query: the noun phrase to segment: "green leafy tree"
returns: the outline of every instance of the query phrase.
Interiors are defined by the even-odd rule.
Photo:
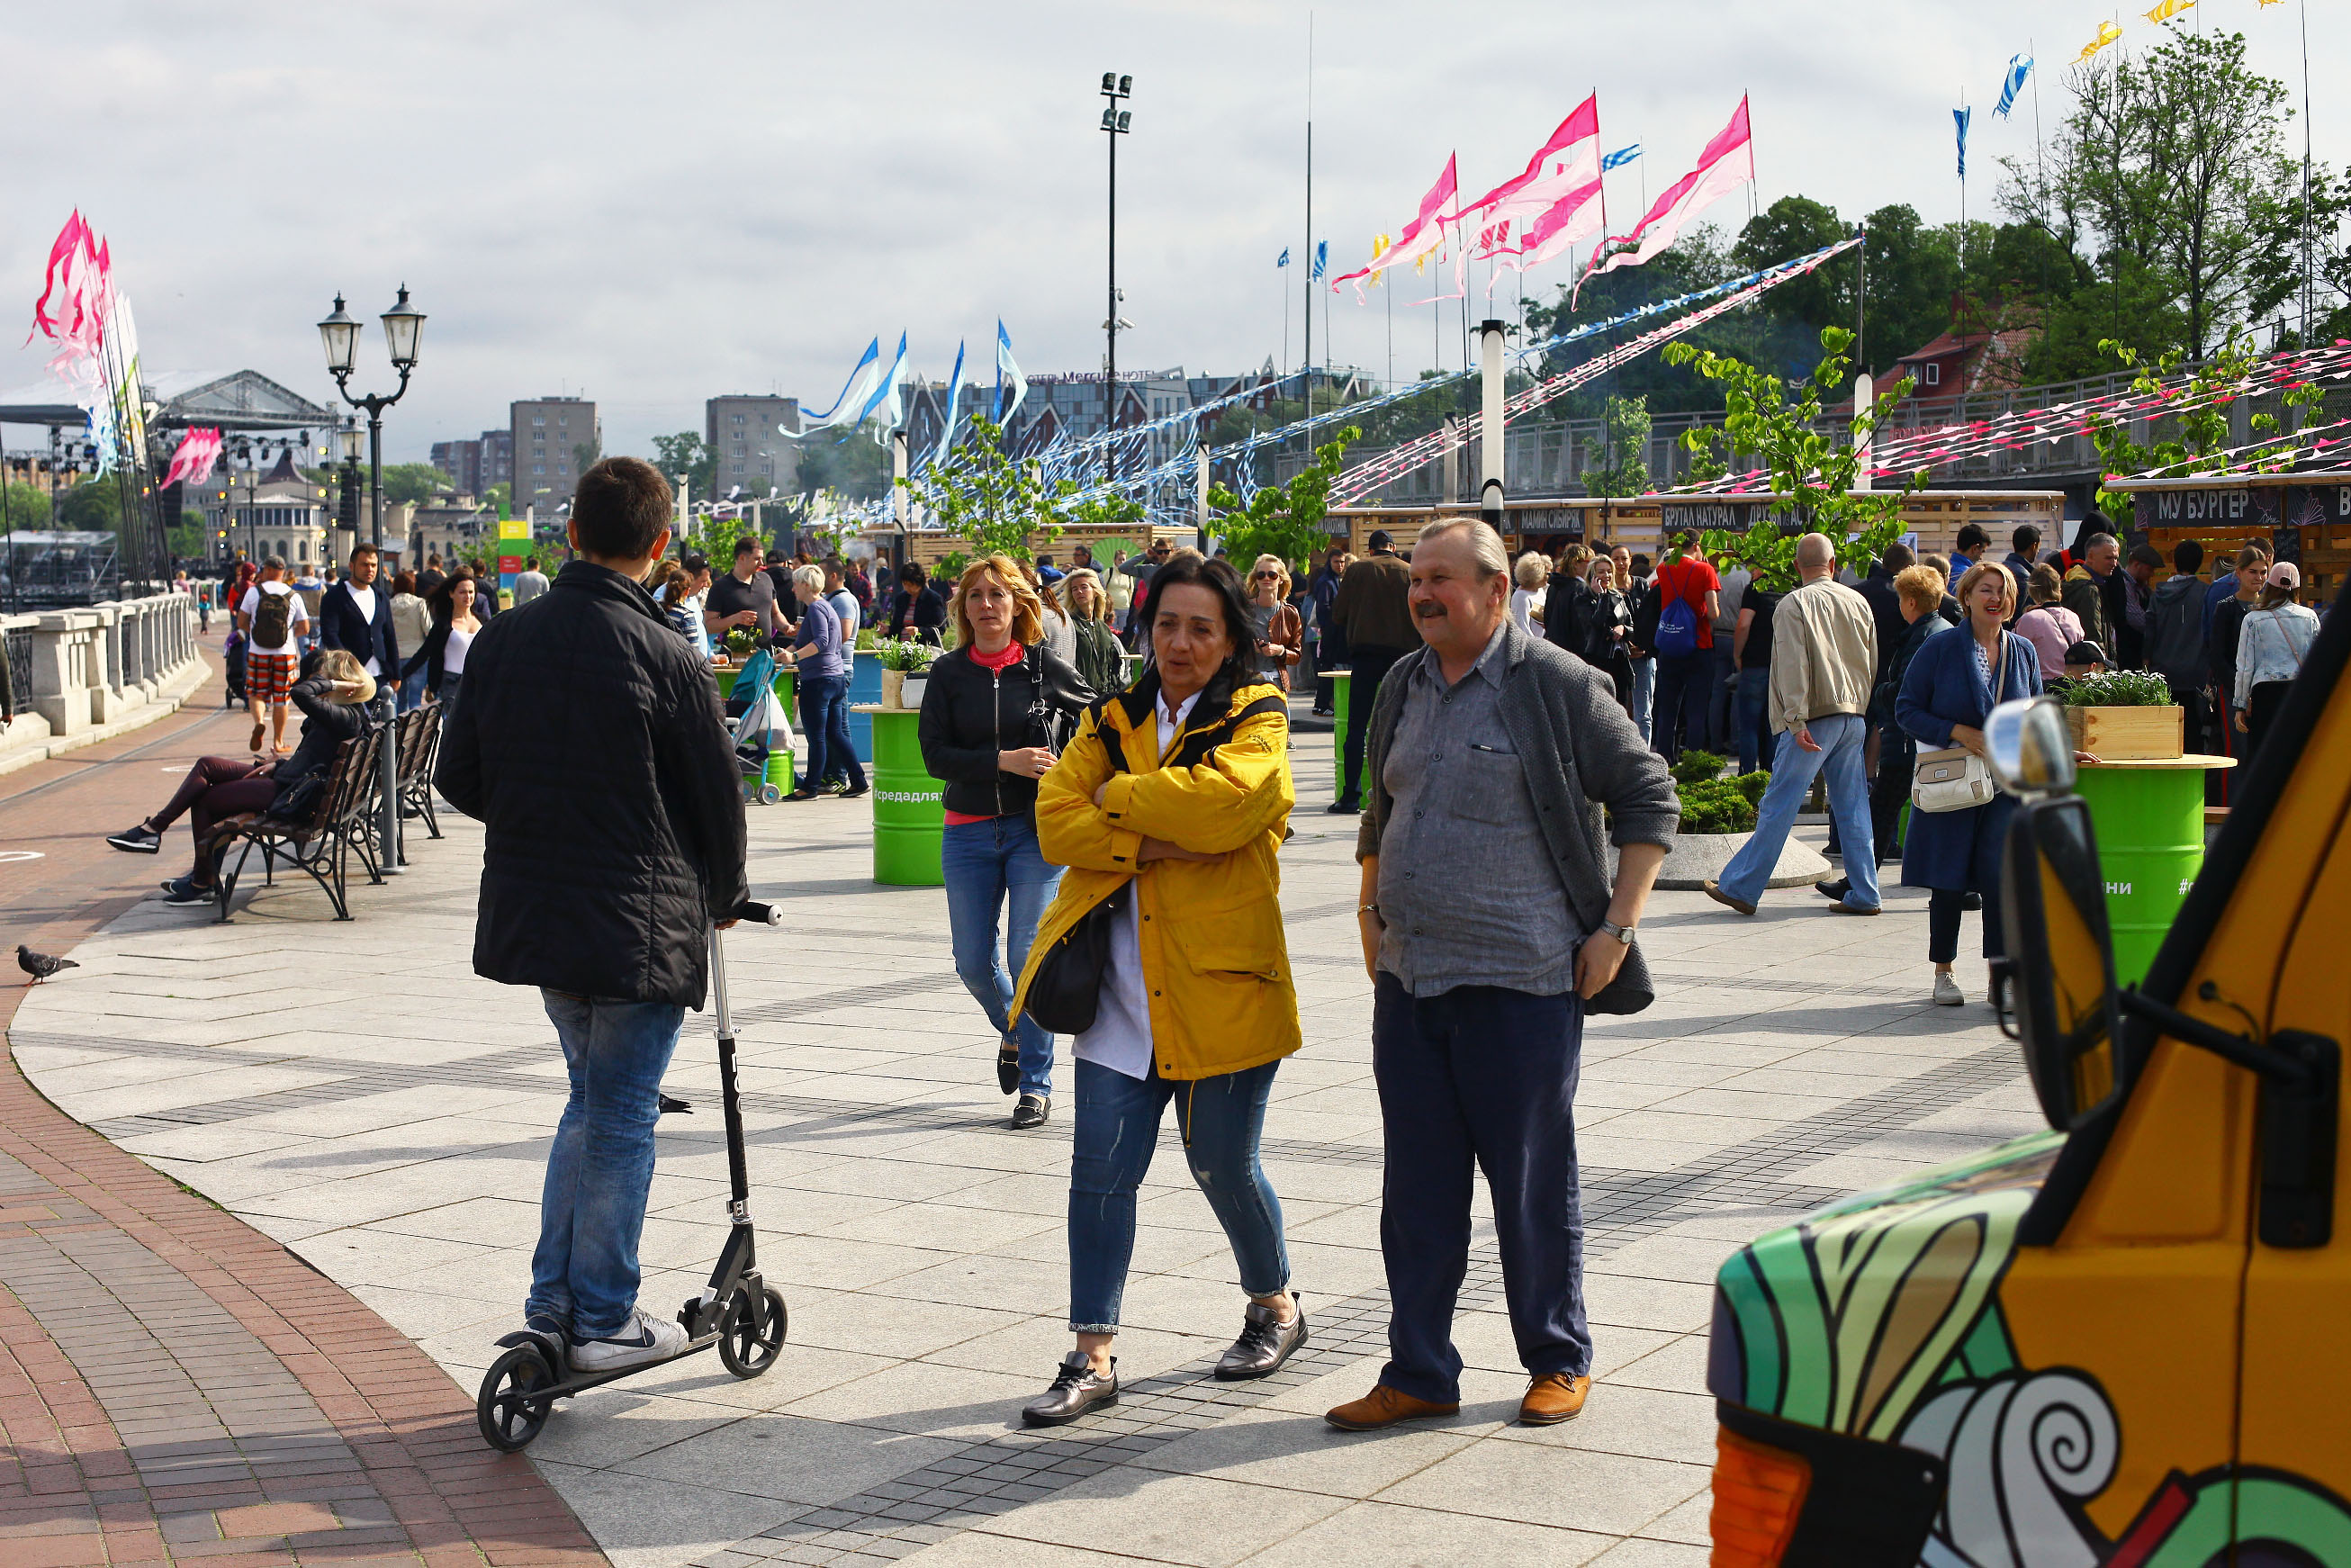
[[[1589,494],[1597,497],[1623,497],[1646,494],[1652,487],[1652,479],[1644,459],[1653,425],[1645,396],[1627,399],[1612,396],[1604,402],[1602,416],[1604,433],[1603,461],[1587,465],[1580,474]]]
[[[2153,357],[2173,348],[2198,360],[2281,303],[2298,286],[2298,256],[2282,267],[2278,253],[2296,251],[2302,216],[2299,163],[2286,152],[2287,94],[2284,85],[2249,68],[2243,35],[2172,28],[2149,51],[2074,67],[2065,78],[2074,102],[2050,144],[2032,157],[2003,160],[2009,178],[2000,199],[2009,214],[2046,229],[2067,251],[2095,257],[2095,279],[2067,301],[2074,309],[2105,313],[2105,333]],[[2150,315],[2142,308],[2150,300],[2171,305]]]
[[[2141,396],[2177,402],[2183,409],[2153,423],[2157,431],[2168,423],[2172,433],[2145,444],[2133,438],[2130,420],[2116,421],[2095,411],[2087,416],[2088,432],[2100,455],[2103,473],[2109,480],[2149,475],[2179,476],[2248,465],[2226,454],[2233,442],[2230,411],[2233,388],[2245,382],[2259,360],[2250,344],[2233,338],[2178,384],[2166,384],[2179,364],[2179,351],[2169,350],[2150,362],[2134,347],[2107,339],[2098,346],[2124,369],[2134,371],[2133,391]],[[2126,516],[2132,505],[2131,494],[2101,486],[2097,505],[2111,517]],[[2319,402],[2324,390],[2312,382],[2286,389],[2282,399],[2290,409]],[[2282,426],[2276,415],[2257,412],[2247,422],[2255,439],[2277,434]],[[2290,454],[2250,464],[2255,471],[2277,471],[2292,465]]]
[[[483,500],[485,504],[494,509],[496,516],[503,518],[511,515],[512,496],[513,486],[508,481],[489,486]]]
[[[168,530],[168,547],[171,554],[178,559],[203,559],[207,553],[211,532],[205,514],[196,508],[183,508],[179,522]]]
[[[1698,479],[1715,479],[1727,475],[1730,455],[1753,454],[1761,456],[1774,492],[1785,497],[1793,530],[1761,524],[1738,535],[1718,529],[1704,532],[1699,546],[1706,553],[1728,552],[1768,588],[1795,587],[1794,545],[1800,533],[1818,530],[1838,543],[1841,558],[1859,569],[1873,561],[1903,530],[1900,508],[1905,497],[1925,485],[1929,470],[1915,471],[1899,489],[1857,492],[1862,448],[1912,386],[1906,378],[1877,396],[1870,412],[1854,416],[1847,444],[1819,434],[1823,397],[1846,382],[1853,332],[1831,326],[1819,334],[1823,355],[1808,376],[1792,387],[1766,371],[1683,341],[1667,346],[1667,358],[1692,368],[1722,389],[1727,413],[1723,426],[1694,428],[1682,437]]]
[[[892,457],[888,446],[867,438],[862,431],[845,438],[804,440],[798,448],[793,483],[801,497],[811,497],[827,489],[847,501],[867,503],[889,496],[893,477]]]
[[[22,482],[6,482],[0,491],[5,497],[5,522],[8,528],[40,530],[51,527],[51,498],[46,491]]]
[[[381,483],[387,507],[411,503],[422,504],[453,488],[449,476],[429,464],[410,463],[386,465],[382,471]]]
[[[120,527],[123,511],[123,501],[118,475],[85,479],[67,488],[55,497],[52,509],[54,527],[61,530],[99,531],[114,530]]]
[[[1246,501],[1221,484],[1210,484],[1209,503],[1215,529],[1233,559],[1247,562],[1269,553],[1294,565],[1309,560],[1331,543],[1323,522],[1328,516],[1330,490],[1342,467],[1345,449],[1363,436],[1360,428],[1350,424],[1335,432],[1331,441],[1315,448],[1313,461],[1282,485],[1263,486]]]
[[[674,486],[684,476],[687,497],[711,498],[717,455],[697,432],[683,431],[671,435],[655,435],[653,440],[656,452],[655,464]]]
[[[592,437],[589,441],[573,444],[572,450],[576,473],[584,473],[600,460],[603,455],[600,437]]]
[[[1023,561],[1030,558],[1030,537],[1048,547],[1066,526],[1065,507],[1079,486],[1069,481],[1049,490],[1040,461],[1014,457],[1002,448],[1000,427],[983,416],[974,415],[968,435],[922,476],[898,481],[946,529],[970,541],[977,556],[1000,553]]]

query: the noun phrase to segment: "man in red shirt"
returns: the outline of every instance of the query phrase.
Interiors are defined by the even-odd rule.
[[[1656,572],[1653,589],[1659,612],[1654,643],[1656,670],[1652,724],[1652,748],[1672,761],[1685,747],[1698,748],[1707,745],[1714,621],[1721,585],[1717,573],[1698,550],[1697,532],[1687,530],[1676,535],[1673,548]]]

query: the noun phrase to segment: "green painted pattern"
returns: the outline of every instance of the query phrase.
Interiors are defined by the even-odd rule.
[[[2220,1558],[2230,1545],[2232,1511],[2238,1545],[2269,1540],[2297,1547],[2323,1564],[2351,1563],[2351,1509],[2317,1487],[2291,1477],[2259,1472],[2234,1478],[2225,1471],[2197,1480],[2193,1503],[2144,1562],[2144,1568],[2201,1568]]]
[[[1956,1362],[1980,1376],[2014,1365],[2014,1357],[1992,1304],[1994,1290],[2016,1248],[2015,1230],[2063,1137],[2044,1132],[1935,1169],[1892,1188],[1857,1196],[1757,1239],[1727,1263],[1717,1278],[1739,1332],[1747,1404],[1794,1422],[1887,1440],[1895,1437],[1916,1405],[1942,1383]]]
[[[2129,986],[2143,978],[2204,862],[2205,772],[2200,768],[2085,768],[2080,769],[2075,789],[2091,810],[2105,892],[2118,985]]]
[[[884,710],[873,714],[874,760],[872,779],[874,881],[890,885],[936,886],[944,883],[941,856],[944,820],[943,784],[928,774],[919,747],[917,710]]]

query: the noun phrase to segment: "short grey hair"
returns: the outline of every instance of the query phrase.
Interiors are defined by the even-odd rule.
[[[1541,586],[1548,578],[1551,564],[1540,552],[1530,550],[1520,557],[1513,570],[1514,579],[1519,587],[1531,592]]]
[[[810,564],[801,566],[792,570],[791,577],[794,583],[820,594],[824,590],[825,573],[820,567]]]
[[[2081,546],[2082,553],[2085,555],[2092,549],[2111,546],[2119,549],[2119,543],[2116,537],[2110,533],[2100,532],[2092,534]]]
[[[1482,580],[1510,572],[1510,564],[1506,547],[1499,533],[1477,517],[1458,516],[1438,519],[1424,527],[1416,538],[1416,549],[1456,531],[1467,532]]]

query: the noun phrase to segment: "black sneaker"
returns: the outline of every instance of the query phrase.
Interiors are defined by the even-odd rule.
[[[167,884],[164,897],[161,901],[164,905],[176,907],[204,905],[214,901],[214,891],[211,886],[195,884],[192,878],[183,876]]]
[[[1010,1126],[1016,1130],[1026,1130],[1041,1125],[1048,1120],[1050,1113],[1050,1097],[1034,1094],[1022,1094],[1011,1116]]]
[[[1063,1426],[1095,1409],[1116,1406],[1119,1396],[1115,1356],[1108,1375],[1095,1375],[1084,1352],[1073,1351],[1062,1361],[1049,1392],[1026,1405],[1021,1414],[1024,1424],[1034,1427]]]
[[[838,792],[841,799],[859,799],[871,793],[871,784],[865,784],[844,788]]]
[[[1332,802],[1326,810],[1327,814],[1360,815],[1362,810],[1360,801],[1353,798],[1343,798]]]
[[[1850,878],[1840,878],[1835,880],[1819,882],[1813,884],[1816,892],[1834,902],[1843,902],[1850,889]]]
[[[159,852],[162,840],[161,834],[142,822],[129,830],[109,836],[106,841],[112,847],[129,852],[153,854]]]

